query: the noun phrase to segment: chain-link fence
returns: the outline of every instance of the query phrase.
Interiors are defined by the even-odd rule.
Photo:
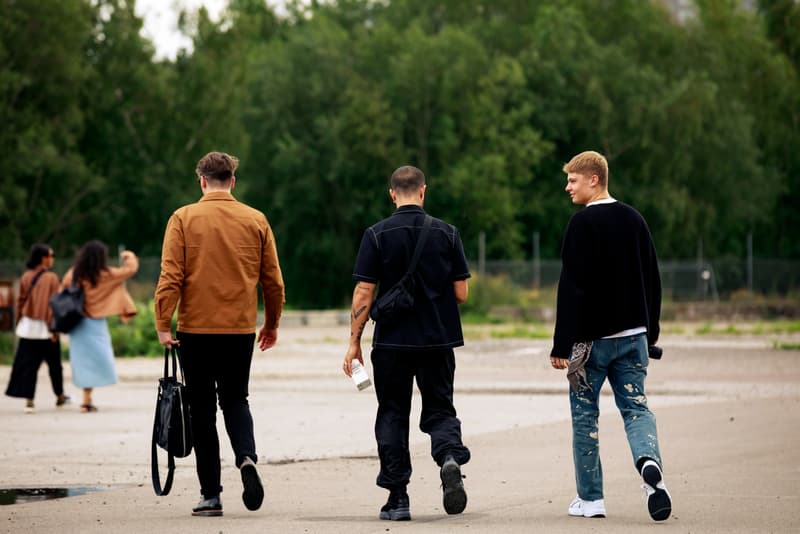
[[[663,260],[659,263],[664,299],[680,301],[714,301],[727,299],[738,293],[774,296],[800,295],[800,260],[754,259],[751,264],[738,258],[725,258],[716,260],[691,261],[683,260]],[[513,285],[522,288],[545,288],[557,286],[562,264],[557,260],[528,261],[486,260],[483,274],[490,276],[506,276]],[[472,262],[473,269],[479,262]]]
[[[740,258],[724,258],[715,260],[694,261],[680,260],[661,260],[660,265],[664,299],[679,301],[708,301],[725,300],[738,293],[750,293],[758,295],[777,296],[800,295],[800,260],[754,259],[751,264]],[[553,288],[558,282],[561,266],[559,260],[487,260],[483,266],[475,260],[469,263],[474,274],[507,277],[513,286],[526,289]],[[160,259],[156,257],[140,258],[140,271],[129,281],[129,289],[136,299],[146,300],[151,299],[160,271]],[[24,268],[23,261],[0,261],[0,284],[14,285]],[[61,275],[70,267],[70,260],[57,259],[53,269]]]

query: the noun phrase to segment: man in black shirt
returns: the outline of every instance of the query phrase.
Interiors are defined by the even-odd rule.
[[[569,505],[568,515],[588,517],[605,517],[598,435],[598,398],[603,382],[608,378],[624,421],[635,467],[642,478],[651,517],[657,521],[666,520],[671,512],[671,499],[663,481],[655,418],[648,407],[644,386],[648,363],[648,346],[655,346],[659,336],[661,289],[656,253],[647,224],[635,209],[612,198],[607,191],[608,165],[602,154],[590,151],[576,155],[563,169],[567,176],[566,190],[575,204],[587,206],[571,217],[562,243],[562,270],[558,287],[557,312],[551,363],[555,369],[569,369],[574,461],[578,496]]]
[[[371,357],[378,405],[375,428],[380,464],[377,485],[391,491],[388,500],[381,510],[379,518],[389,520],[410,520],[409,498],[406,489],[412,471],[408,443],[413,381],[415,377],[422,399],[420,429],[431,436],[432,457],[440,467],[444,507],[448,514],[458,514],[464,510],[467,500],[460,469],[470,458],[470,451],[462,444],[460,423],[453,405],[453,386],[455,363],[453,348],[464,345],[458,305],[466,300],[470,275],[458,231],[454,226],[434,218],[423,247],[420,260],[414,272],[415,281],[413,309],[397,317],[377,320],[375,327]],[[365,230],[352,276],[356,282],[352,304],[350,345],[344,359],[343,370],[350,377],[353,359],[363,363],[360,342],[377,286],[379,299],[406,274],[426,217],[423,205],[426,189],[424,173],[415,167],[403,166],[391,175],[389,194],[398,208],[392,215]]]

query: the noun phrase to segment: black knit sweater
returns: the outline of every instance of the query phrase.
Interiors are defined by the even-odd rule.
[[[562,269],[558,288],[557,313],[552,356],[569,358],[574,342],[596,340],[631,328],[646,327],[649,345],[658,341],[661,300],[661,285],[656,253],[649,229],[643,217],[633,208],[620,202],[589,206],[576,213],[569,222],[562,242]]]

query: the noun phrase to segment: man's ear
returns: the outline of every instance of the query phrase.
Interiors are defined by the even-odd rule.
[[[595,174],[592,174],[590,178],[590,185],[593,187],[599,185],[599,176]]]
[[[391,188],[388,189],[390,197],[393,202],[396,202],[397,198],[395,193],[393,189]]]
[[[235,176],[232,176],[231,178],[230,189],[232,190],[235,186],[236,179]]]

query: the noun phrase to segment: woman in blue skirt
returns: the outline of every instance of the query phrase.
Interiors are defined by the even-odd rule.
[[[101,241],[94,240],[86,243],[78,252],[74,266],[64,276],[62,288],[76,283],[82,287],[84,295],[84,317],[69,335],[69,357],[72,370],[72,382],[83,390],[82,412],[87,413],[98,411],[92,400],[93,388],[115,384],[117,380],[111,339],[106,318],[118,314],[124,322],[131,319],[136,312],[136,307],[123,282],[138,271],[139,263],[135,254],[127,250],[119,255],[123,263],[121,267],[108,267],[108,247]]]

